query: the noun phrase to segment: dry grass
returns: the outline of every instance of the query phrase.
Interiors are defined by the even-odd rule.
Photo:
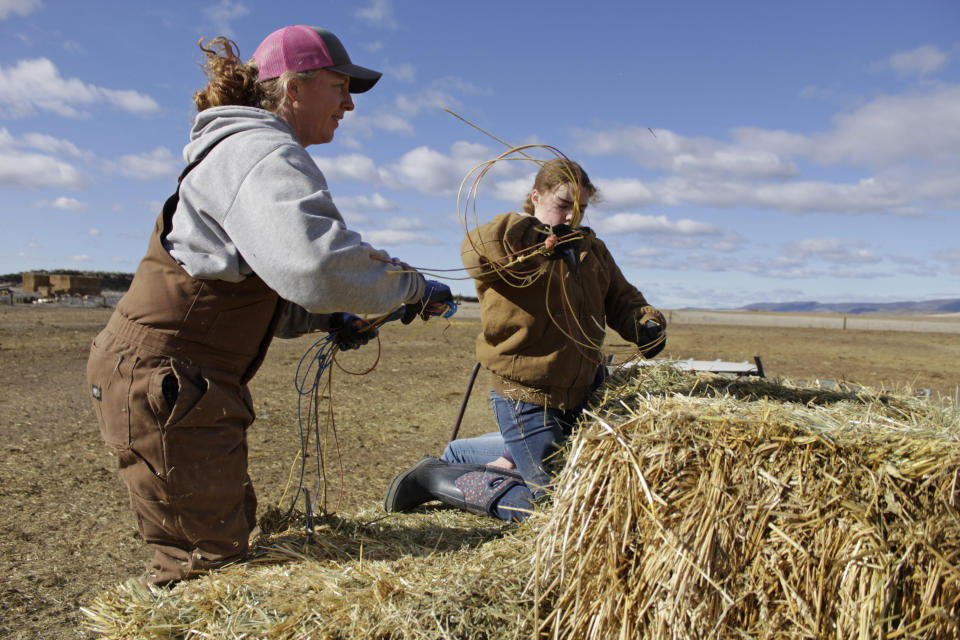
[[[431,510],[385,517],[379,509],[354,519],[324,518],[309,542],[299,526],[259,537],[254,559],[166,589],[147,589],[134,579],[99,597],[85,612],[92,629],[109,638],[405,638],[502,638],[505,629],[529,632],[529,623],[518,618],[518,603],[531,601],[521,593],[529,573],[530,535],[504,535],[507,527],[489,519],[453,510]]]
[[[955,638],[960,632],[960,495],[960,421],[954,408],[864,389],[841,390],[799,389],[789,384],[755,379],[730,380],[660,367],[613,378],[568,448],[552,503],[518,528],[443,508],[385,517],[377,507],[350,519],[326,517],[307,542],[301,528],[267,517],[253,559],[167,590],[150,591],[131,581],[101,595],[85,609],[89,627],[108,638],[550,638]]]
[[[662,369],[647,378],[621,379],[608,387],[603,402],[594,409],[590,426],[571,444],[548,525],[541,531],[535,551],[536,583],[541,586],[545,628],[558,638],[956,638],[960,630],[960,529],[957,477],[960,466],[960,432],[955,411],[905,397],[871,394],[867,389],[839,392],[792,388],[789,384],[689,376]]]

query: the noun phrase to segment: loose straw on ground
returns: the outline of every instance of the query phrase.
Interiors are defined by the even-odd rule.
[[[940,639],[960,636],[960,422],[955,407],[867,389],[806,389],[758,378],[726,379],[662,366],[619,373],[603,388],[583,425],[569,443],[552,500],[520,527],[433,506],[387,518],[376,507],[350,518],[327,517],[307,545],[296,527],[260,536],[254,559],[166,590],[150,591],[131,581],[101,595],[84,610],[89,627],[105,638],[370,638],[381,639],[500,638],[863,638]]]

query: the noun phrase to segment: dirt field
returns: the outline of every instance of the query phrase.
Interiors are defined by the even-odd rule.
[[[78,610],[98,592],[139,573],[149,553],[139,541],[112,455],[102,446],[83,377],[89,341],[106,322],[111,310],[18,307],[0,307],[0,426],[3,436],[0,470],[0,638],[35,639],[86,638]],[[466,312],[451,320],[384,327],[379,365],[372,373],[356,377],[334,370],[333,402],[342,463],[343,495],[337,503],[341,474],[334,463],[329,475],[331,491],[327,509],[349,514],[359,505],[379,502],[392,475],[424,453],[439,453],[449,436],[473,361],[473,341],[480,324]],[[897,388],[910,385],[953,397],[959,381],[960,340],[956,335],[701,325],[673,325],[664,357],[749,361],[761,355],[767,376],[804,380],[826,379]],[[250,474],[258,490],[261,511],[280,500],[299,445],[294,377],[298,361],[314,340],[277,341],[252,387],[259,418],[250,433]],[[487,379],[480,374],[460,432],[467,437],[495,428],[486,400]],[[341,358],[344,368],[364,371],[377,357],[375,345]],[[626,352],[626,344],[613,339],[610,350]]]

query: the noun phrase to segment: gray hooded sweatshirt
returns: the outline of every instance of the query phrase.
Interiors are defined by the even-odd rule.
[[[186,176],[180,186],[180,200],[164,245],[172,257],[193,277],[237,282],[254,273],[281,297],[313,313],[323,314],[341,311],[363,314],[385,313],[423,296],[425,279],[418,273],[393,273],[402,269],[370,257],[392,258],[363,241],[358,233],[348,230],[329,193],[326,180],[286,121],[269,111],[251,107],[229,106],[207,109],[197,115],[183,158],[189,163],[216,143],[216,147]]]

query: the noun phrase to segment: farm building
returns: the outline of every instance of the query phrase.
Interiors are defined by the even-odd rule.
[[[23,273],[23,293],[38,293],[42,295],[61,294],[94,295],[100,295],[102,290],[101,279],[96,276],[55,274]]]
[[[51,285],[55,293],[64,293],[84,295],[99,295],[102,289],[99,277],[93,276],[69,275],[51,275]]]
[[[41,288],[50,286],[50,277],[48,274],[32,273],[24,273],[22,286],[25,293],[36,293],[40,292]]]

